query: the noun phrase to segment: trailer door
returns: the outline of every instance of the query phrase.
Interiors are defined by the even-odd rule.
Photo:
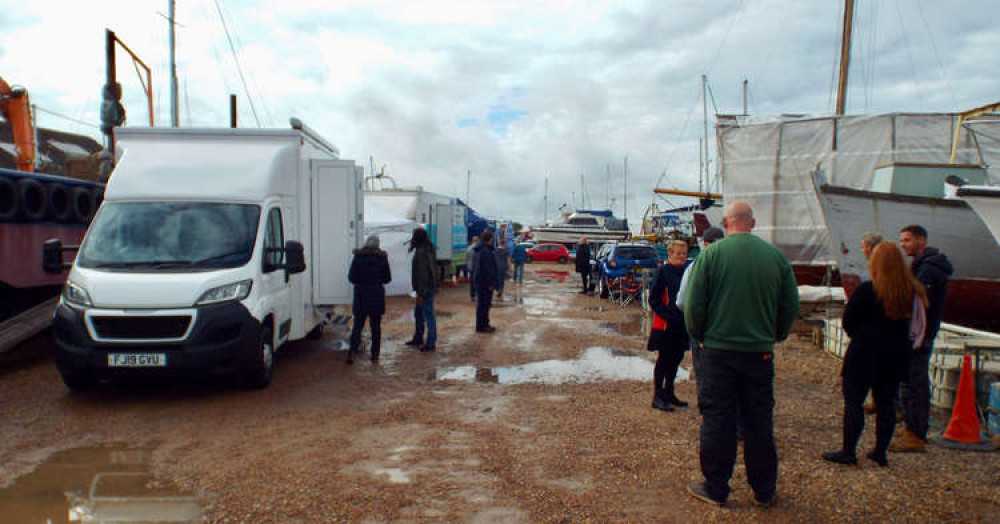
[[[361,170],[350,160],[314,160],[311,165],[312,177],[312,248],[313,301],[315,305],[350,305],[353,297],[352,286],[347,279],[354,249],[361,247],[363,239],[363,194]]]

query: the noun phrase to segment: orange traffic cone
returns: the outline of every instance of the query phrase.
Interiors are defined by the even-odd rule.
[[[457,285],[457,280],[455,275],[452,275],[451,278],[451,287],[456,287]]]
[[[964,355],[963,360],[963,365],[961,373],[954,406],[949,424],[943,435],[944,439],[965,444],[978,444],[982,442],[975,400],[975,389],[970,355]]]

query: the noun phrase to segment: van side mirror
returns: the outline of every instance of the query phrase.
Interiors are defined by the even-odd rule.
[[[285,247],[285,268],[286,276],[303,272],[306,268],[303,245],[297,241],[287,241]]]
[[[42,266],[45,273],[58,274],[71,267],[71,264],[63,261],[63,252],[77,250],[80,246],[63,246],[61,240],[57,239],[49,239],[44,242],[43,247]]]

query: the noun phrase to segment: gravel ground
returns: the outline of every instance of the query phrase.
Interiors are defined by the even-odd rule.
[[[377,366],[363,360],[348,367],[334,335],[290,344],[279,353],[277,375],[268,390],[249,392],[207,383],[109,385],[87,394],[70,394],[62,385],[47,353],[51,342],[44,337],[31,343],[40,360],[5,364],[0,374],[0,486],[12,486],[55,452],[85,446],[152,447],[153,474],[195,494],[204,507],[204,522],[515,523],[556,522],[1000,522],[1000,454],[961,452],[931,446],[926,454],[890,455],[890,467],[883,469],[865,460],[857,467],[836,466],[819,460],[819,453],[839,447],[841,406],[838,359],[814,347],[805,336],[796,335],[777,350],[775,427],[780,464],[778,506],[763,510],[750,506],[743,467],[738,463],[732,482],[733,492],[725,508],[715,509],[688,497],[683,486],[701,478],[698,466],[699,417],[695,406],[667,414],[650,409],[650,380],[547,384],[497,384],[485,368],[520,365],[551,359],[576,359],[587,348],[598,346],[646,359],[638,306],[620,309],[598,299],[577,294],[575,274],[560,282],[565,265],[533,264],[521,291],[512,286],[491,316],[499,331],[491,336],[472,333],[474,313],[465,287],[443,289],[438,301],[439,351],[427,355],[402,345],[412,331],[409,298],[392,298],[383,325],[383,360]],[[479,380],[438,380],[441,370],[477,366]],[[678,396],[694,401],[694,382],[678,385]],[[860,449],[872,446],[874,420],[870,419]]]

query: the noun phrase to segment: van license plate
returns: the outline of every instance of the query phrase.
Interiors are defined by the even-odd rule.
[[[108,356],[108,367],[166,367],[167,363],[166,354],[162,353],[110,353]]]

